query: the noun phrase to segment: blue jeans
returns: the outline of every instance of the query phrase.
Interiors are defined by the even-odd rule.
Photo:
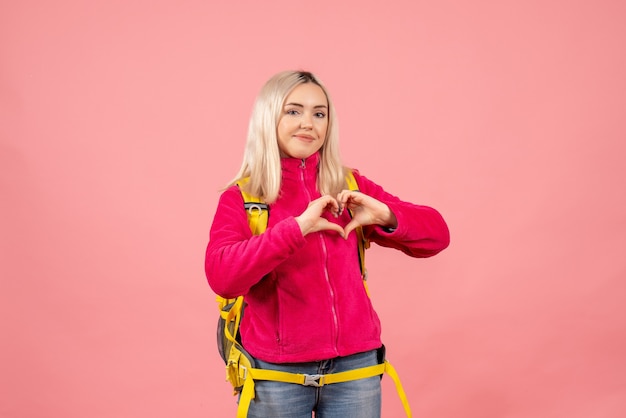
[[[321,387],[305,386],[297,384],[271,381],[255,381],[256,396],[250,404],[248,418],[311,418],[314,411],[316,418],[381,418],[381,380],[379,375],[369,378],[325,385]],[[316,362],[279,364],[269,363],[257,360],[257,368],[279,370],[293,373],[316,374],[328,374],[351,370],[378,364],[377,351],[373,350],[368,352]]]

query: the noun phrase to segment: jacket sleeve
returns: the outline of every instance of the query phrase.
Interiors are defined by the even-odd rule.
[[[214,292],[222,297],[231,298],[248,293],[249,289],[257,283],[277,266],[292,255],[294,251],[302,247],[306,242],[297,223],[293,217],[287,218],[270,227],[262,235],[252,235],[247,220],[247,215],[243,206],[243,199],[236,185],[223,192],[221,196],[211,228],[209,241],[206,252],[205,263],[205,271],[209,284]]]
[[[449,246],[450,239],[449,230],[446,223],[440,213],[431,207],[419,205],[403,201],[397,197],[387,192],[380,186],[355,171],[355,175],[360,191],[388,205],[396,217],[398,224],[396,229],[390,232],[379,226],[372,226],[364,227],[365,236],[371,241],[383,246],[397,249],[413,257],[426,258],[437,254]]]

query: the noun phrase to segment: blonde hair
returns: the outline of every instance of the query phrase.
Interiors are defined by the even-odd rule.
[[[317,187],[322,194],[335,194],[345,187],[345,171],[341,161],[339,149],[337,120],[334,107],[327,91],[319,79],[309,72],[301,71],[285,71],[277,74],[268,80],[262,88],[254,104],[250,120],[242,165],[234,180],[229,183],[230,187],[242,178],[249,177],[249,181],[245,186],[247,192],[254,196],[258,196],[268,203],[273,203],[278,199],[281,185],[281,165],[277,134],[277,128],[286,98],[296,86],[306,83],[313,83],[319,86],[326,96],[329,108],[328,112],[329,118],[326,138],[320,150],[320,160],[317,178]]]

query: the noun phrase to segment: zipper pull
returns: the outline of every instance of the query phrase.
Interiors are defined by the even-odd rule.
[[[304,157],[302,160],[301,158],[301,163],[300,167],[301,169],[305,169],[306,167],[306,163]]]

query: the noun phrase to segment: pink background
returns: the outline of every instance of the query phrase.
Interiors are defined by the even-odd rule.
[[[329,87],[339,112],[344,160],[404,199],[435,206],[445,215],[452,232],[452,247],[433,259],[415,260],[376,246],[369,251],[370,287],[384,326],[384,338],[417,417],[584,417],[626,417],[626,171],[623,162],[626,152],[626,3],[622,1],[385,1],[255,2],[30,0],[1,3],[0,20],[0,418],[203,417],[234,416],[235,407],[214,342],[216,307],[203,273],[203,255],[219,189],[238,169],[251,105],[262,83],[277,70],[305,68],[316,72]],[[403,416],[390,379],[384,379],[384,417]]]

